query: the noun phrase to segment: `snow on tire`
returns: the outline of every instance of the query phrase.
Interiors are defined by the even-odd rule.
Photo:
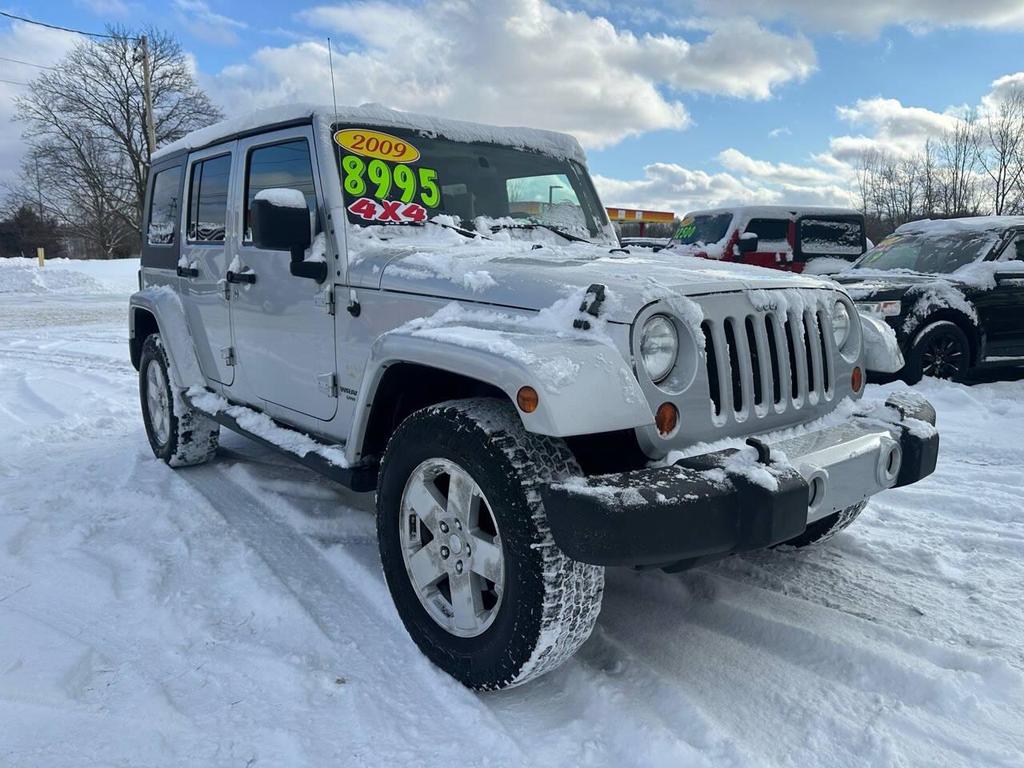
[[[219,425],[195,409],[185,404],[175,393],[171,384],[167,354],[159,334],[150,334],[143,344],[139,369],[140,398],[145,429],[154,454],[172,467],[194,466],[209,461],[216,452],[219,442]]]
[[[470,688],[483,690],[511,687],[551,671],[571,657],[590,635],[600,610],[604,584],[604,568],[573,561],[561,552],[551,537],[540,492],[543,485],[581,472],[563,441],[526,432],[511,405],[497,400],[475,399],[447,402],[420,410],[400,424],[389,442],[381,467],[377,496],[378,534],[384,574],[401,619],[423,653],[434,663]],[[468,572],[474,601],[468,617],[462,597]],[[468,518],[461,510],[473,509]]]

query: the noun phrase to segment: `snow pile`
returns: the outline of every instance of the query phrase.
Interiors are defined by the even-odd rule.
[[[839,273],[845,271],[851,266],[851,262],[845,259],[833,257],[823,257],[814,258],[807,261],[804,268],[803,273],[810,275],[830,275]]]
[[[586,296],[584,289],[576,289],[554,304],[528,316],[520,316],[488,310],[468,309],[456,302],[449,303],[429,317],[415,319],[390,332],[438,341],[503,357],[534,370],[547,390],[556,392],[573,382],[581,371],[581,365],[572,359],[572,345],[554,344],[554,352],[541,351],[540,341],[578,339],[606,344],[614,349],[614,343],[605,331],[606,319],[587,315],[591,327],[587,330],[575,329],[573,323],[580,315],[579,308]],[[613,296],[605,299],[614,303]]]
[[[239,405],[232,405],[224,398],[206,389],[198,387],[190,387],[186,393],[191,404],[203,413],[214,416],[220,413],[225,413],[236,421],[240,427],[292,454],[303,457],[310,453],[314,453],[324,458],[331,464],[340,468],[346,468],[350,465],[345,457],[343,448],[318,442],[302,432],[284,428],[278,425],[267,415]]]
[[[80,260],[60,259],[46,260],[45,267],[40,268],[36,259],[15,257],[0,259],[0,294],[29,294],[98,295],[128,292],[137,287],[138,259],[106,260]]]
[[[499,144],[538,152],[560,159],[570,159],[585,164],[585,154],[576,139],[566,134],[531,128],[493,126],[393,110],[379,104],[370,103],[359,106],[340,106],[304,104],[285,105],[259,110],[228,119],[194,132],[159,149],[152,157],[156,160],[178,151],[205,146],[227,136],[268,126],[301,120],[308,118],[315,121],[319,129],[329,135],[331,126],[335,123],[415,130],[432,137],[442,137],[455,141]]]
[[[950,309],[957,311],[966,317],[977,326],[979,320],[975,307],[967,299],[962,291],[947,280],[937,280],[922,286],[915,286],[909,289],[905,297],[906,302],[914,302],[913,306],[904,321],[902,331],[909,336],[928,317],[937,310]]]
[[[297,189],[287,188],[269,188],[259,191],[255,196],[255,200],[260,201],[260,200],[267,201],[272,205],[278,207],[301,209],[307,209],[306,199],[302,192]]]

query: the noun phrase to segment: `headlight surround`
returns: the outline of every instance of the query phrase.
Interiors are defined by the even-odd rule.
[[[667,377],[676,363],[679,349],[678,333],[674,323],[665,315],[655,315],[647,320],[642,329],[640,339],[640,357],[646,372],[653,382],[659,383]]]
[[[836,347],[842,350],[851,335],[851,324],[852,320],[850,312],[844,302],[836,300],[831,317],[832,329]]]
[[[861,313],[876,315],[882,317],[896,317],[900,315],[902,311],[902,306],[900,300],[886,300],[888,301],[866,302],[857,302],[856,307]]]

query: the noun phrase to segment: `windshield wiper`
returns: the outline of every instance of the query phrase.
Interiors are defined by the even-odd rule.
[[[511,230],[520,229],[531,230],[541,228],[552,232],[572,242],[579,242],[591,244],[591,240],[574,235],[563,229],[557,226],[541,222],[529,222],[521,224],[497,224],[491,226],[491,231],[496,232],[502,230]]]
[[[452,230],[465,237],[471,239],[479,237],[488,241],[493,239],[478,232],[454,225],[429,219],[422,222],[408,221],[391,223],[386,226],[414,226],[421,227],[428,223],[440,227]]]

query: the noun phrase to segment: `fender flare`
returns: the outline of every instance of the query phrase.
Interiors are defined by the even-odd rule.
[[[154,317],[169,361],[172,382],[177,389],[183,390],[193,386],[205,387],[206,383],[200,368],[194,345],[185,316],[184,308],[177,293],[168,286],[151,286],[133,294],[130,299],[129,320],[130,337],[135,339],[136,310],[146,311]]]
[[[905,361],[895,332],[889,324],[878,318],[865,314],[858,313],[860,318],[863,342],[863,365],[866,370],[881,373],[896,373],[904,367]]]
[[[527,431],[555,437],[564,437],[615,431],[653,425],[654,416],[632,371],[615,347],[599,338],[559,337],[517,333],[513,344],[506,333],[495,329],[477,328],[471,343],[457,337],[419,336],[414,331],[401,329],[384,334],[373,344],[355,406],[349,444],[353,453],[361,451],[377,388],[388,366],[400,363],[411,363],[450,372],[491,385],[502,391],[515,403],[518,390],[524,386],[532,386],[539,395],[538,408],[530,414],[516,408]]]

